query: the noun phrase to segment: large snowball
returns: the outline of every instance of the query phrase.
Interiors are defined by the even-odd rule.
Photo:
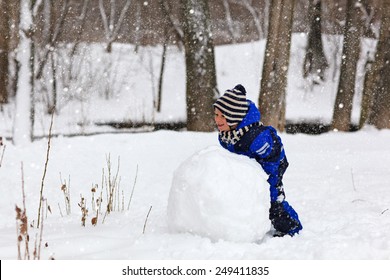
[[[221,240],[240,242],[252,242],[261,239],[270,228],[270,222],[268,217],[270,202],[268,184],[266,180],[267,176],[256,161],[244,156],[231,153],[221,147],[210,147],[195,154],[181,164],[174,174],[168,202],[168,226],[172,232],[188,232],[208,237],[214,241]]]

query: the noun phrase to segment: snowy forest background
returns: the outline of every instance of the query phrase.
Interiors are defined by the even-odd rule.
[[[133,0],[63,0],[59,1],[39,0],[0,0],[2,14],[0,21],[0,185],[10,191],[1,201],[2,229],[2,258],[12,259],[27,257],[15,252],[26,244],[27,224],[31,235],[39,240],[39,223],[45,224],[49,250],[42,249],[43,258],[255,258],[389,258],[388,223],[382,220],[389,212],[385,185],[390,179],[386,174],[390,118],[390,0],[302,1],[262,0],[143,1]],[[248,97],[260,107],[263,123],[277,127],[282,134],[292,163],[304,161],[291,169],[290,184],[298,190],[288,189],[287,196],[293,198],[304,219],[308,234],[303,233],[300,241],[270,241],[259,249],[252,244],[242,245],[224,242],[211,245],[203,239],[166,235],[166,226],[163,222],[170,182],[177,166],[194,152],[208,145],[217,145],[211,106],[217,95],[239,83],[247,87]],[[99,224],[103,237],[96,234],[91,227],[91,212],[105,214],[96,204],[84,205],[83,198],[92,181],[103,187],[107,169],[114,173],[115,163],[127,170],[122,183],[144,190],[133,203],[136,210],[126,212],[118,203],[132,198],[131,188],[117,192],[116,205],[125,214],[114,213],[104,226]],[[144,229],[150,212],[149,231],[160,234],[142,237],[127,230]],[[311,194],[313,186],[331,203],[318,210],[318,199]],[[353,188],[334,191],[330,186],[339,180],[348,186],[352,176]],[[23,214],[21,187],[26,182],[25,208],[30,209],[28,219]],[[344,225],[334,219],[340,212],[341,204],[348,209]],[[354,235],[363,225],[352,223],[355,211],[365,226],[362,236]],[[21,207],[17,213],[20,240],[15,238],[15,202]],[[116,235],[132,240],[131,251],[126,242],[113,241]],[[358,209],[334,199],[335,192],[342,201],[351,199]],[[369,187],[384,194],[379,200],[369,193]],[[324,151],[314,166],[310,160],[317,151]],[[42,187],[59,184],[65,187],[59,191]],[[308,185],[301,186],[300,182],[309,172]],[[370,169],[379,159],[383,164],[374,171]],[[325,238],[324,231],[335,234],[334,240]],[[201,246],[200,251],[187,251],[194,244]],[[357,251],[343,251],[360,242]],[[300,141],[309,144],[301,155]],[[80,214],[87,228],[87,234],[80,225]],[[296,133],[322,134],[316,138]],[[359,193],[359,181],[368,186]],[[359,160],[362,150],[368,153],[363,161]],[[381,179],[367,182],[366,175]],[[59,199],[63,200],[57,211],[53,210]],[[384,148],[381,154],[372,142]],[[74,187],[69,190],[70,174]],[[355,163],[353,167],[346,165],[347,160]],[[166,166],[162,167],[153,161],[164,162]],[[327,168],[334,162],[335,170]],[[157,245],[161,250],[151,253]],[[270,250],[288,248],[283,252]],[[127,153],[132,159],[122,159]],[[326,208],[330,217],[323,216]],[[66,202],[71,196],[73,205]],[[314,244],[325,244],[319,249]],[[325,219],[317,221],[318,214]]]
[[[0,46],[1,50],[0,95],[2,137],[13,139],[14,143],[48,134],[51,113],[66,121],[55,134],[67,133],[72,135],[90,132],[90,126],[99,131],[99,125],[111,124],[117,127],[133,128],[145,125],[186,128],[192,131],[213,131],[214,127],[210,107],[218,93],[238,83],[244,83],[263,113],[263,121],[284,131],[286,123],[308,122],[343,131],[360,128],[366,123],[382,128],[389,128],[388,91],[388,10],[387,1],[276,1],[201,1],[197,3],[172,1],[69,1],[2,1],[1,36]],[[326,108],[327,116],[317,111],[316,116],[290,116],[292,102],[287,100],[296,98],[292,84],[297,78],[306,96],[314,95],[318,98],[331,81],[330,98],[334,108]],[[264,55],[258,46],[244,57],[237,55],[231,66],[216,65],[214,46],[230,46],[250,42],[253,46],[267,42]],[[228,82],[217,72],[226,73],[226,67],[238,68],[235,74],[250,78]],[[112,114],[110,110],[101,111],[99,106],[126,102],[126,111]],[[297,72],[289,79],[289,64],[300,63]],[[358,100],[358,116],[352,119],[354,99]],[[250,69],[245,69],[248,58],[254,60]],[[176,76],[176,84],[169,84],[170,75]],[[290,40],[290,34],[300,36],[301,40]],[[171,74],[170,69],[178,70]]]

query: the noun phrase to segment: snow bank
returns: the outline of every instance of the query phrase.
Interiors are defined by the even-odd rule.
[[[212,241],[223,240],[238,242],[253,242],[262,238],[270,228],[270,222],[268,217],[269,203],[269,191],[265,173],[255,161],[243,156],[231,153],[220,147],[212,146],[195,154],[181,164],[174,174],[168,201],[168,226],[172,232],[187,232],[210,238]]]

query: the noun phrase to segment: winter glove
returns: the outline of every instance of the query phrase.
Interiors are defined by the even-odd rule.
[[[271,206],[269,212],[269,217],[274,228],[275,228],[277,236],[283,236],[287,234],[291,236],[298,232],[303,228],[299,220],[298,215],[293,208],[289,205],[287,201],[282,202],[271,202]]]

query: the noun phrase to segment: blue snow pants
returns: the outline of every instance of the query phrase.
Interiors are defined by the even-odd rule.
[[[289,164],[285,155],[280,161],[272,162],[260,162],[265,172],[269,175],[268,181],[269,185],[271,202],[271,206],[269,212],[269,217],[273,226],[280,236],[287,234],[291,236],[297,233],[303,228],[298,216],[296,212],[289,204],[285,199],[285,195],[282,182],[283,176]]]

